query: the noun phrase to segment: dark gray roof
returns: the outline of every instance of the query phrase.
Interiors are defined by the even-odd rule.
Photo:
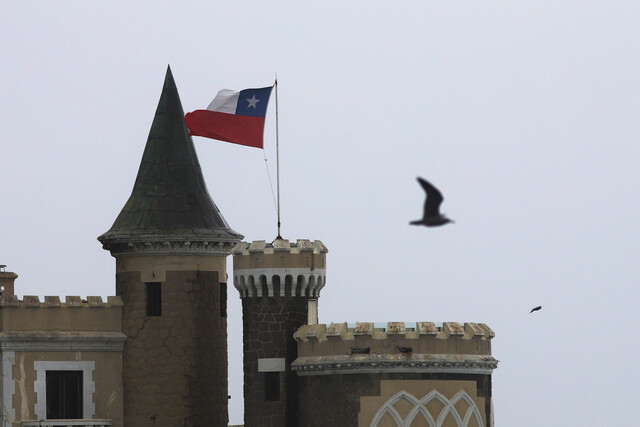
[[[228,242],[240,241],[244,237],[230,228],[208,193],[192,140],[184,121],[184,113],[175,83],[170,68],[168,68],[162,92],[148,138],[132,193],[110,230],[97,238],[107,250],[114,244],[145,241],[154,242],[181,240]]]

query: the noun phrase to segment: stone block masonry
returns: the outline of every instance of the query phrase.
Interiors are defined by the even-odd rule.
[[[298,297],[288,297],[284,298],[243,298],[244,365],[245,427],[269,427],[296,426],[295,412],[297,404],[297,395],[295,391],[295,375],[290,371],[289,367],[296,357],[296,343],[291,337],[293,331],[305,324],[307,317],[307,299]],[[284,359],[285,370],[278,373],[280,394],[278,400],[267,400],[265,394],[266,372],[261,372],[258,365],[260,359]]]

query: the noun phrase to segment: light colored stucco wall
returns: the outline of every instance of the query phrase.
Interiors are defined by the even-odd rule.
[[[42,418],[46,405],[46,384],[44,380],[47,370],[83,370],[83,381],[90,401],[85,400],[83,417],[97,419],[111,419],[114,426],[123,426],[122,378],[123,366],[122,352],[126,336],[122,332],[122,315],[123,303],[121,297],[109,297],[105,303],[101,297],[67,297],[63,303],[58,296],[46,296],[42,302],[38,296],[25,296],[21,301],[12,295],[3,295],[0,299],[0,349],[3,355],[2,400],[5,425],[19,426],[21,421]],[[41,372],[41,377],[38,381],[38,368]]]
[[[202,256],[186,255],[147,255],[133,256],[131,255],[116,257],[116,273],[133,272],[141,272],[140,282],[166,282],[166,271],[216,271],[221,282],[226,282],[226,256],[211,256],[211,254],[203,254]]]
[[[82,369],[92,365],[73,362],[92,362],[93,369],[90,378],[83,377],[83,383],[94,382],[95,390],[91,396],[95,413],[82,415],[86,418],[111,419],[114,426],[122,426],[123,405],[122,394],[122,354],[118,352],[46,352],[16,351],[11,370],[11,376],[15,385],[15,392],[11,398],[12,407],[15,414],[15,419],[6,421],[13,422],[9,425],[19,427],[22,420],[36,420],[36,404],[38,403],[37,380],[36,362],[71,362],[63,365],[69,370]],[[49,366],[57,366],[53,363]]]

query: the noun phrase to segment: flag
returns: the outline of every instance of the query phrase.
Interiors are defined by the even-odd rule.
[[[269,97],[273,86],[263,88],[247,89],[239,91],[224,89],[220,91],[209,105],[206,110],[196,110],[185,115],[185,122],[189,130],[190,135],[200,136],[263,149],[263,134],[265,118]]]

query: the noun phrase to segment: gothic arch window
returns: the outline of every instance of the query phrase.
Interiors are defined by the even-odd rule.
[[[250,296],[246,293],[248,293],[248,291],[244,275],[240,276],[239,275],[240,287],[242,296],[245,297]]]
[[[484,427],[481,415],[474,401],[464,390],[460,390],[453,398],[449,399],[434,389],[421,399],[419,399],[404,390],[397,393],[385,402],[377,412],[369,427],[378,427],[384,425],[389,425],[390,421],[395,422],[396,427],[411,427],[417,417],[422,419],[421,426],[425,422],[430,427],[442,427],[446,420],[453,419],[457,427]],[[407,403],[412,407],[404,417],[395,407],[401,402],[405,407]],[[427,407],[438,408],[439,413],[432,414]],[[428,405],[435,400],[439,402],[439,405]],[[458,412],[463,411],[464,415]],[[460,401],[464,403],[459,405]]]
[[[304,276],[303,275],[299,275],[297,279],[297,281],[296,292],[297,296],[306,296],[306,289],[307,285],[306,285]]]
[[[286,296],[296,296],[295,288],[293,284],[293,279],[292,275],[289,274],[285,276],[285,285],[284,285],[287,292]]]
[[[316,290],[316,294],[315,296],[319,297],[320,295],[320,290],[325,286],[326,282],[326,277],[320,276],[318,276],[318,282]]]
[[[308,294],[306,294],[310,297],[312,297],[316,296],[315,292],[316,282],[315,278],[316,279],[314,275],[311,275],[308,280]]]
[[[264,296],[268,296],[269,294],[267,286],[267,278],[264,274],[259,276],[258,281],[256,285],[258,292],[257,296],[260,297]]]
[[[248,296],[251,297],[256,296],[261,296],[261,294],[257,295],[257,288],[255,285],[255,278],[253,275],[249,275],[248,278]]]
[[[271,278],[272,286],[271,295],[269,296],[284,296],[284,287],[282,287],[280,275],[276,274],[273,274]]]

